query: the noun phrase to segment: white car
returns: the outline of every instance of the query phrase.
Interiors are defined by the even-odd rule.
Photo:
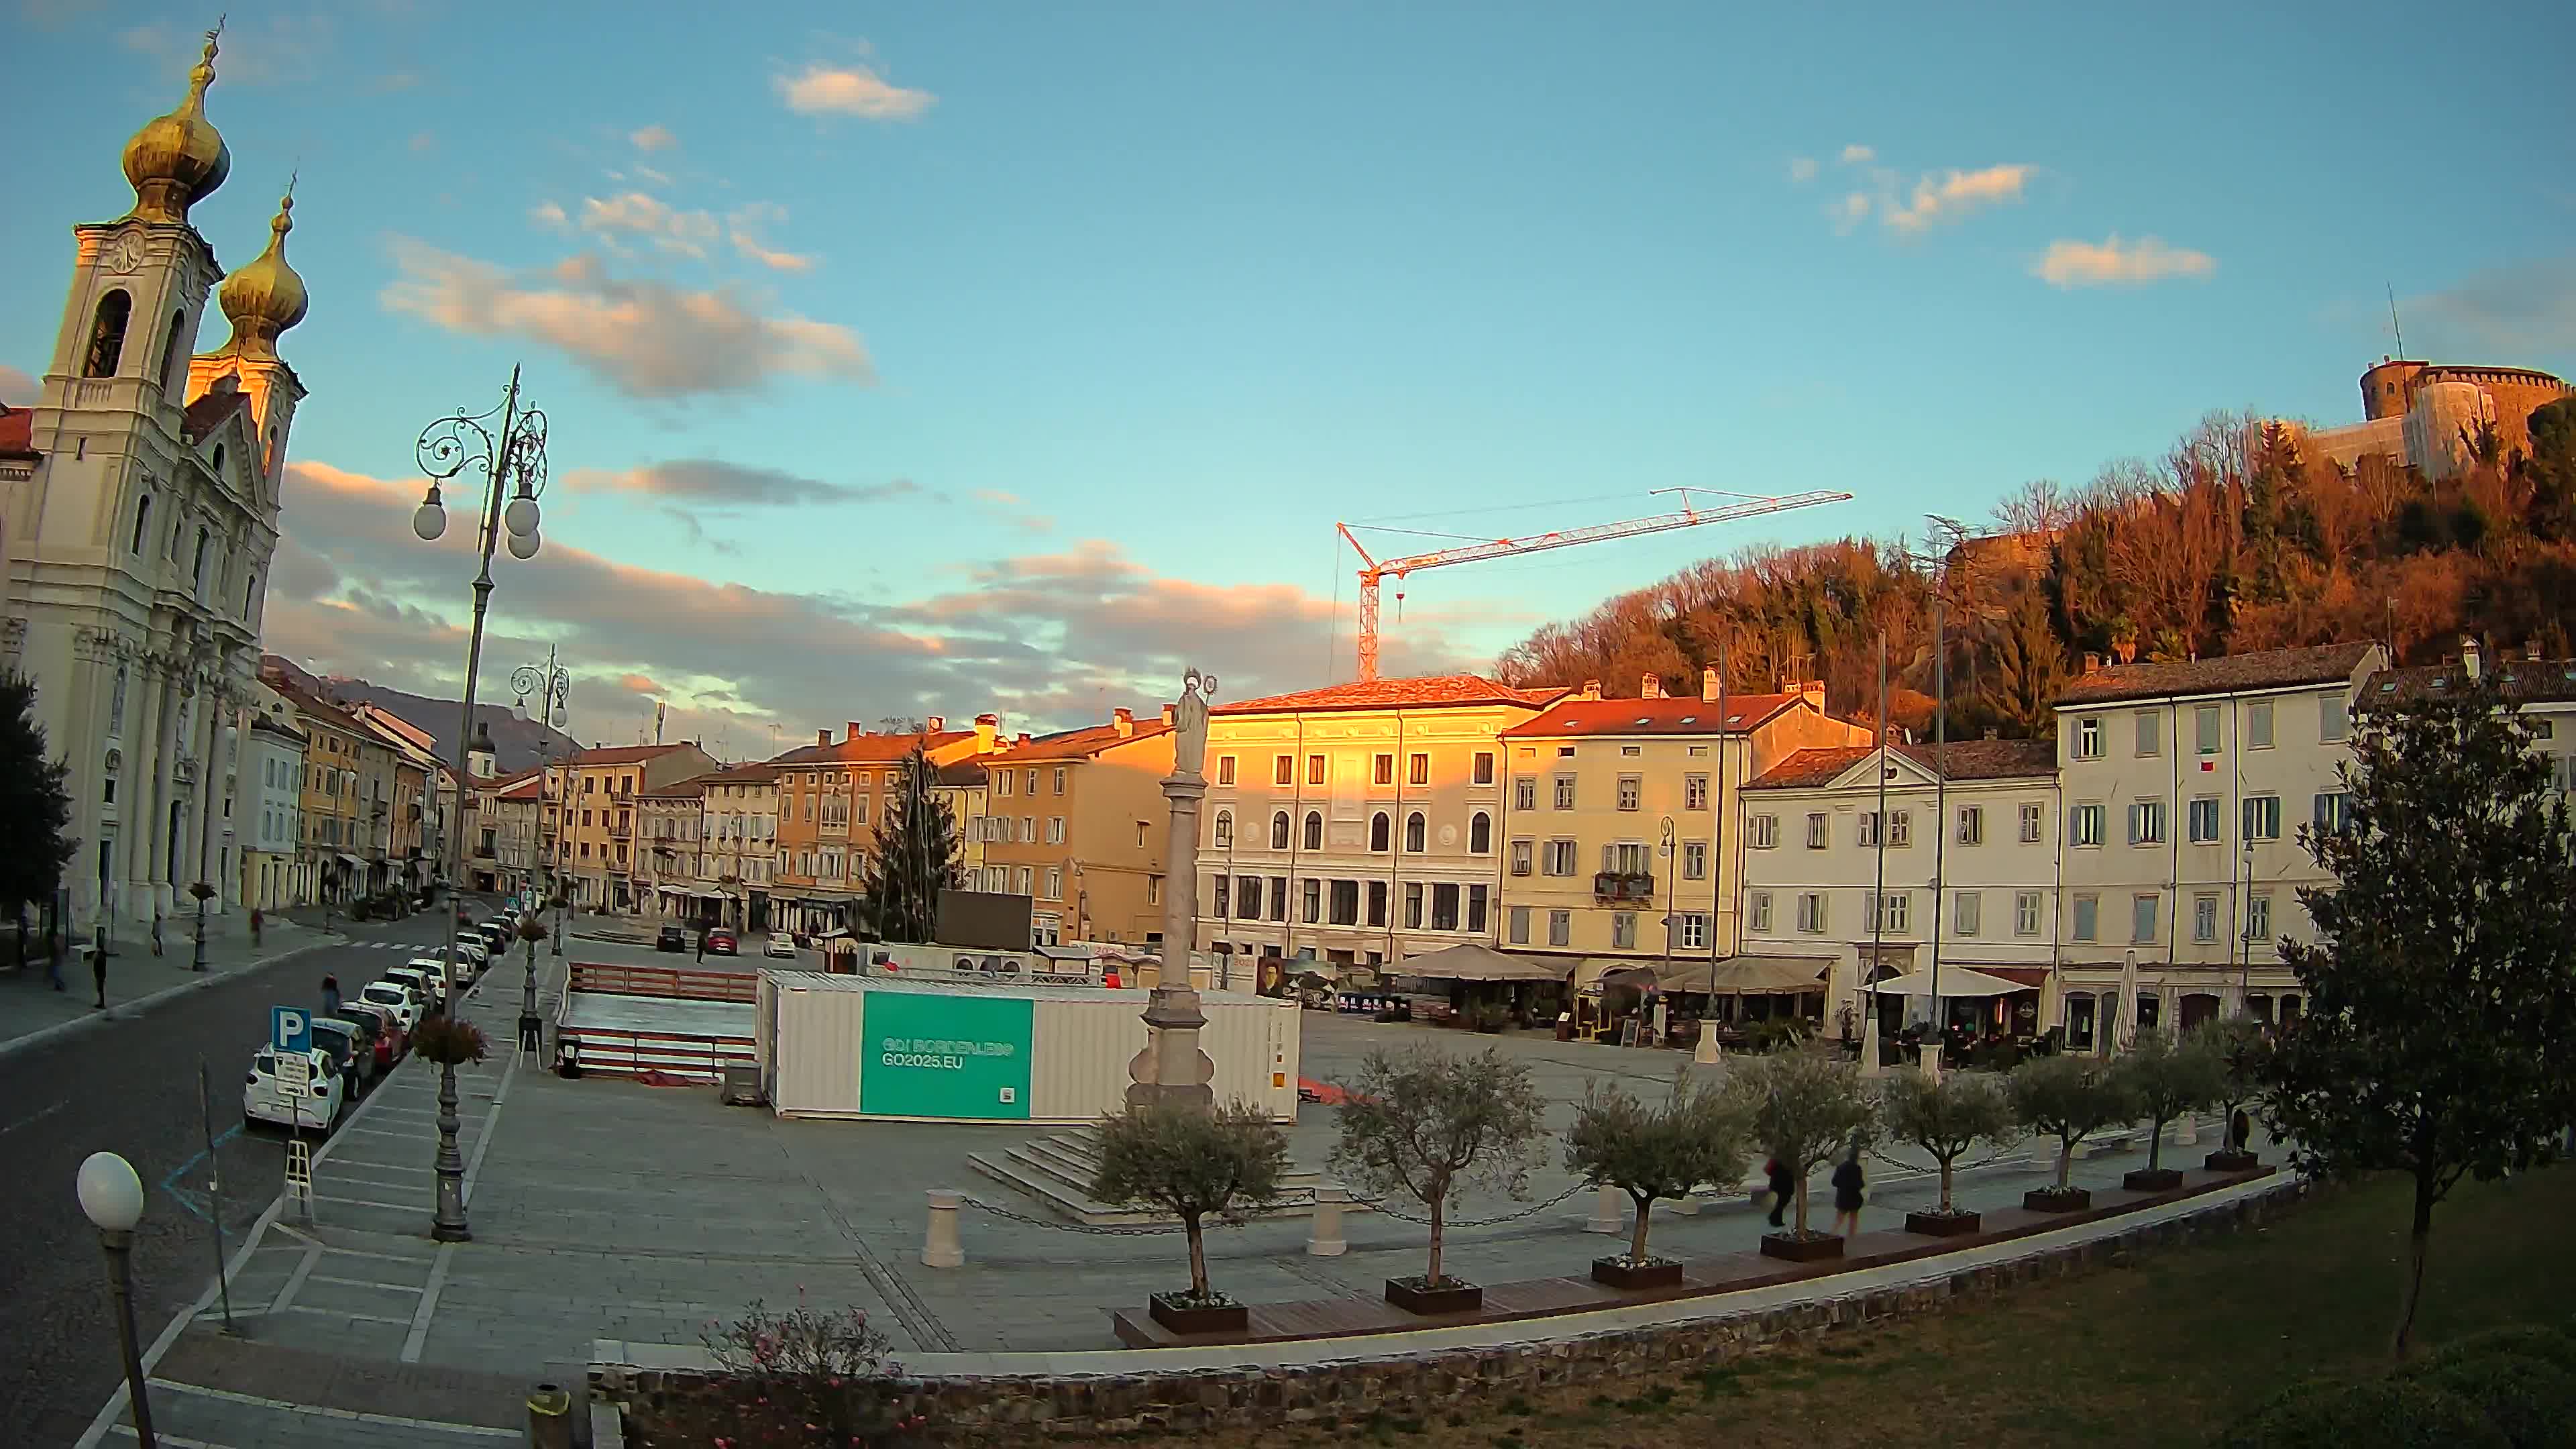
[[[423,1002],[412,989],[401,983],[389,981],[378,981],[369,984],[361,990],[358,998],[361,1002],[382,1007],[393,1013],[406,1037],[423,1016]]]
[[[407,966],[389,968],[381,974],[380,980],[409,987],[430,1010],[442,1010],[447,1002],[443,968],[433,965],[429,967]]]
[[[327,1132],[338,1119],[346,1101],[346,1085],[329,1050],[315,1047],[304,1053],[308,1065],[305,1082],[292,1082],[278,1075],[278,1057],[272,1048],[263,1048],[254,1058],[244,1086],[243,1109],[246,1121],[266,1121],[293,1128],[316,1128]]]
[[[421,971],[434,980],[445,981],[448,967],[438,954],[433,953],[414,957],[406,963],[406,968]],[[455,978],[459,984],[469,984],[476,978],[477,972],[475,965],[467,960],[460,958],[455,967]]]
[[[768,938],[763,953],[765,957],[793,960],[798,959],[798,952],[792,936],[785,932],[771,934]]]

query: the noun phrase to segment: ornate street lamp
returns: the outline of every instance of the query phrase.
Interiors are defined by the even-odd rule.
[[[494,587],[491,566],[494,549],[505,537],[510,555],[525,561],[539,552],[539,498],[547,484],[547,419],[540,410],[520,407],[520,371],[515,365],[501,405],[476,415],[460,411],[430,424],[417,439],[416,459],[431,482],[412,522],[417,537],[432,543],[446,530],[446,514],[439,486],[471,471],[481,472],[485,490],[478,518],[479,573],[473,582],[473,611],[457,745],[455,819],[463,819],[478,672],[489,598]],[[436,1202],[431,1236],[440,1241],[470,1240],[462,1189],[464,1166],[457,1135],[460,1127],[455,1064],[442,1063],[437,1117]],[[451,1011],[460,998],[456,976],[458,914],[450,909],[442,965]],[[453,831],[443,854],[451,885],[463,875],[462,831]]]
[[[541,724],[560,730],[568,724],[569,672],[557,664],[555,651],[550,646],[548,662],[541,668],[531,663],[514,670],[510,680],[524,714],[529,697],[537,696],[539,706],[534,716]],[[536,1016],[535,947],[532,938],[527,950],[520,1029],[522,1041],[527,1039]],[[556,871],[551,849],[545,862],[548,894],[555,894]],[[562,956],[561,931],[562,919],[558,911],[554,955]],[[545,788],[541,783],[539,806],[546,807]],[[558,837],[563,833],[563,820],[558,814]],[[544,837],[540,819],[540,841]]]
[[[126,1159],[110,1151],[98,1151],[85,1158],[76,1175],[76,1192],[81,1208],[98,1231],[107,1261],[109,1285],[117,1317],[117,1330],[136,1437],[143,1449],[151,1449],[157,1442],[151,1419],[145,1374],[141,1363],[133,1309],[130,1258],[134,1235],[144,1207],[144,1193],[138,1176]]]

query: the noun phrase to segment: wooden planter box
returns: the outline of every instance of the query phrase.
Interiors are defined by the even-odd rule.
[[[1420,1287],[1417,1279],[1387,1279],[1384,1284],[1384,1301],[1412,1313],[1430,1315],[1472,1312],[1481,1308],[1483,1289],[1478,1285],[1454,1282],[1447,1286],[1431,1288]]]
[[[1155,1293],[1149,1298],[1149,1314],[1154,1321],[1177,1334],[1239,1333],[1248,1331],[1248,1306],[1235,1303],[1206,1306],[1179,1306],[1172,1301],[1174,1295]]]
[[[2249,1171],[2261,1165],[2261,1158],[2254,1153],[2223,1149],[2209,1154],[2204,1161],[2205,1170],[2218,1173],[2236,1173]]]
[[[2131,1170],[2124,1175],[2122,1183],[2125,1190],[2141,1192],[2162,1192],[2178,1188],[2182,1181],[2182,1172],[2169,1168],[2142,1169]]]
[[[2053,1188],[2026,1191],[2023,1201],[2024,1210],[2039,1213],[2067,1213],[2087,1210],[2092,1206],[2089,1190],[2073,1187],[2062,1192]]]
[[[1972,1235],[1980,1230],[1982,1216],[1976,1212],[1962,1211],[1947,1214],[1933,1212],[1909,1212],[1906,1217],[1905,1231],[1912,1234],[1940,1237]]]
[[[1763,1255],[1801,1263],[1840,1259],[1843,1255],[1844,1239],[1834,1234],[1813,1234],[1802,1237],[1790,1232],[1765,1233],[1760,1240],[1760,1250]]]
[[[1601,1257],[1592,1260],[1590,1274],[1593,1281],[1622,1290],[1638,1290],[1677,1287],[1683,1282],[1683,1264],[1678,1261],[1654,1260],[1641,1265],[1632,1265],[1617,1257]]]

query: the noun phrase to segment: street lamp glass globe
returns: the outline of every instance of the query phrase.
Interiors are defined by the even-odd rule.
[[[533,558],[540,550],[540,537],[534,530],[524,533],[511,533],[507,540],[508,551],[516,559],[525,560]]]
[[[434,496],[417,508],[413,521],[413,527],[417,537],[425,542],[437,540],[443,533],[446,521],[443,507]]]
[[[76,1181],[77,1196],[84,1213],[99,1230],[110,1232],[132,1231],[139,1221],[144,1205],[143,1188],[133,1167],[117,1153],[101,1150],[90,1155],[78,1169]]]
[[[540,522],[539,505],[534,497],[523,492],[506,506],[504,513],[505,526],[510,534],[533,536],[537,533]]]

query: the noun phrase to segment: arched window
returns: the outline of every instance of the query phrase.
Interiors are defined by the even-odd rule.
[[[1213,833],[1213,843],[1218,848],[1231,848],[1233,841],[1233,822],[1231,812],[1227,810],[1220,810],[1214,818]]]
[[[1288,849],[1290,845],[1290,818],[1287,812],[1279,811],[1274,814],[1271,824],[1271,848],[1278,850]]]
[[[1489,814],[1481,811],[1472,814],[1469,835],[1469,847],[1472,854],[1488,854],[1491,849],[1492,825]]]
[[[172,375],[179,362],[186,323],[186,313],[182,311],[173,313],[160,362],[159,378],[165,391],[177,391],[181,383]]]
[[[1309,811],[1305,818],[1303,834],[1304,840],[1304,848],[1308,850],[1321,850],[1323,843],[1323,819],[1320,812]]]
[[[218,476],[222,475],[226,458],[225,447],[219,442],[213,450],[212,459],[212,469]]]
[[[1390,847],[1390,817],[1384,812],[1378,812],[1372,817],[1369,848],[1373,852],[1385,853]]]
[[[120,361],[131,310],[131,297],[125,290],[117,289],[109,292],[102,298],[97,309],[84,365],[84,377],[105,378],[114,376]]]
[[[210,540],[210,531],[202,526],[198,531],[192,565],[192,586],[201,591],[204,583]]]
[[[1426,823],[1424,815],[1418,811],[1408,814],[1405,829],[1405,847],[1408,852],[1419,853],[1425,851],[1426,833]]]
[[[147,493],[139,499],[131,549],[135,554],[140,555],[146,543],[150,511],[152,506],[152,497]]]
[[[258,575],[253,570],[246,580],[242,613],[245,620],[250,619],[255,613],[259,581]],[[1225,832],[1230,835],[1230,828]]]

